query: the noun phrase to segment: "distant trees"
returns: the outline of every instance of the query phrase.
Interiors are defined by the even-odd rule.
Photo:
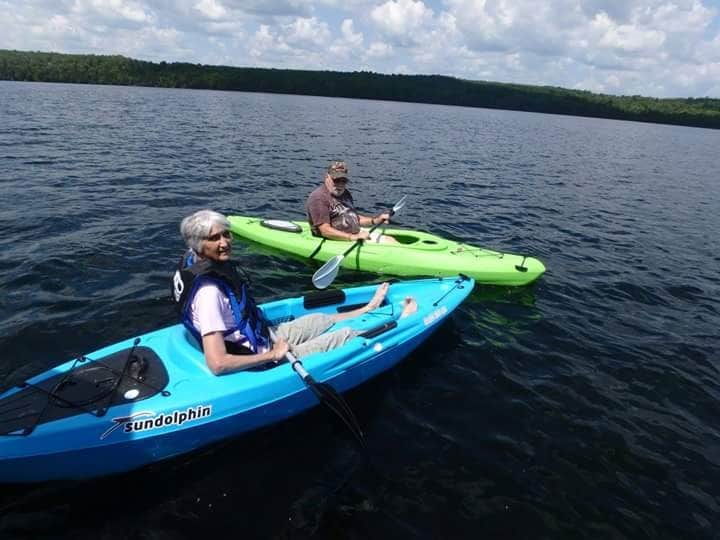
[[[0,79],[8,80],[127,85],[281,93],[444,104],[642,121],[720,129],[720,100],[708,98],[662,99],[633,96],[617,96],[546,86],[537,86],[464,80],[451,77],[432,75],[387,75],[370,72],[343,72],[244,68],[183,63],[149,62],[118,56],[78,55],[0,50]]]

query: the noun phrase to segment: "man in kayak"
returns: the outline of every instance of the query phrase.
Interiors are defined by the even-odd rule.
[[[333,161],[327,169],[324,178],[323,183],[310,194],[306,203],[306,209],[308,220],[314,235],[323,237],[328,239],[352,241],[363,240],[380,243],[398,243],[392,236],[381,234],[375,231],[370,233],[367,227],[389,222],[391,215],[387,212],[371,217],[359,214],[355,209],[352,195],[347,188],[348,180],[348,169],[345,161]]]
[[[262,311],[257,306],[249,291],[249,281],[237,262],[231,261],[232,239],[227,218],[222,214],[209,210],[201,210],[183,219],[179,229],[189,250],[181,261],[173,279],[173,293],[181,311],[182,322],[201,344],[208,367],[216,375],[237,371],[283,359],[290,348],[298,358],[317,352],[327,351],[342,345],[361,332],[346,327],[332,332],[327,332],[336,322],[353,318],[373,310],[381,305],[389,288],[388,282],[381,284],[368,304],[347,313],[306,315],[290,322],[281,324],[274,329],[279,339],[272,344]],[[407,316],[417,310],[416,302],[408,297],[400,317]]]

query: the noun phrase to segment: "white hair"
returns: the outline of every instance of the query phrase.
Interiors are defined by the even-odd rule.
[[[220,226],[225,230],[229,230],[230,224],[227,218],[222,214],[208,209],[204,209],[196,212],[182,220],[180,227],[181,234],[187,246],[196,253],[200,253],[202,249],[202,244],[210,233],[214,225]]]

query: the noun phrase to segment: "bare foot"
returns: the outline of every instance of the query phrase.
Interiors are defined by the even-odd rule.
[[[389,283],[383,282],[377,289],[372,299],[367,305],[368,310],[371,311],[378,308],[382,303],[386,295],[389,288]]]
[[[403,308],[401,313],[400,318],[406,317],[417,311],[418,307],[417,303],[413,297],[407,296],[403,301]]]

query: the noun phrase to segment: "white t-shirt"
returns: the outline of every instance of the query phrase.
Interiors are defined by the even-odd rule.
[[[229,298],[214,283],[209,282],[199,285],[190,307],[190,314],[193,325],[202,337],[213,332],[224,332],[235,325],[235,323]],[[225,340],[235,342],[252,349],[250,342],[241,331],[237,330],[230,334],[223,337]]]

